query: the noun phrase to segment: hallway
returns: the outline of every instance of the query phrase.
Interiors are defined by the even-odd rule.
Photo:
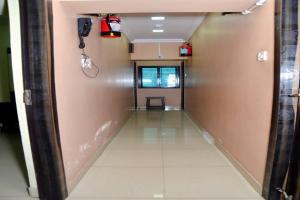
[[[238,200],[254,200],[263,199],[252,188],[214,145],[210,145],[204,138],[202,134],[190,119],[186,113],[173,111],[167,112],[151,112],[142,111],[135,112],[83,178],[70,195],[69,200],[77,200],[98,199],[102,200],[157,199],[182,199],[187,200],[191,199]]]

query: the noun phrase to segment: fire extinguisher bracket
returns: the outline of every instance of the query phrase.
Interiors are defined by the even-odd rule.
[[[101,36],[103,37],[112,38],[116,37],[115,38],[121,37],[121,32],[112,31],[110,32],[101,32]]]

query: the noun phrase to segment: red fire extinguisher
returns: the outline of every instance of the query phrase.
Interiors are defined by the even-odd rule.
[[[179,55],[183,57],[192,56],[192,45],[189,43],[187,42],[183,44],[179,47]]]
[[[120,28],[121,20],[119,16],[112,14],[107,14],[107,16],[103,17],[102,16],[101,23],[101,36],[107,38],[116,38],[121,37],[121,33]]]

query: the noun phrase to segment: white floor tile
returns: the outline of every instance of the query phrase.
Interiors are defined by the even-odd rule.
[[[166,199],[156,198],[146,198],[148,199],[144,198],[124,198],[126,197],[122,198],[107,198],[109,197],[101,198],[102,197],[92,198],[86,197],[84,198],[70,197],[66,199],[69,200],[164,200]]]
[[[209,150],[213,150],[215,149],[214,145],[209,144],[203,137],[199,136],[200,137],[175,137],[171,138],[171,137],[162,139],[163,149],[178,150],[191,149],[195,149],[202,150],[204,149]]]
[[[196,149],[188,150],[184,150],[180,149],[182,150],[165,150],[163,151],[164,159],[164,166],[167,167],[190,167],[221,166],[229,166],[229,164],[220,153],[213,149],[214,150],[194,150]]]
[[[163,173],[161,168],[123,168],[101,167],[92,167],[73,192],[72,191],[71,197],[108,198],[153,198],[153,195],[163,193]]]
[[[191,168],[165,168],[165,182],[166,198],[211,198],[219,199],[225,198],[229,199],[244,198],[259,198],[259,195],[230,167],[213,167]]]
[[[140,198],[81,198],[71,197],[67,199],[70,200],[263,200],[262,198],[248,199],[243,198],[227,199],[229,198],[223,199],[219,199],[203,198],[196,198],[190,199],[182,198],[178,199],[170,198],[146,198],[148,199]]]
[[[142,149],[136,150],[135,149],[129,150],[114,150],[112,149],[108,151],[105,151],[95,163],[94,165],[97,166],[104,166],[125,167],[161,167],[163,163],[162,162],[162,152],[159,148],[159,150],[140,150]]]
[[[0,165],[0,200],[2,196],[3,197],[18,197],[18,196],[22,197],[26,197],[27,195],[26,191],[27,187],[26,181],[24,177],[23,173],[18,166],[9,165],[11,166]]]
[[[138,150],[157,150],[161,149],[162,143],[160,138],[144,138],[140,137],[134,138],[125,138],[117,137],[119,138],[115,138],[108,147],[108,149],[112,149],[117,150],[115,149],[131,150],[129,149]]]
[[[214,145],[207,143],[202,133],[183,112],[147,112],[143,111],[134,113],[111,143],[71,194],[69,200],[151,200],[155,199],[168,200],[255,200],[262,199],[242,177],[237,172],[217,149]]]
[[[177,199],[172,198],[168,198],[164,200],[263,200],[263,198],[254,198],[248,199],[250,198],[235,198],[233,199],[231,198],[227,199],[229,198],[218,199],[212,198],[214,199],[210,198],[195,198],[191,199],[183,198],[175,198]]]
[[[0,136],[0,200],[17,200],[29,199],[27,191],[26,170],[25,161],[23,155],[21,141],[20,137],[16,134],[10,133],[12,134],[7,134],[1,133]]]
[[[144,140],[151,139],[157,139],[161,138],[160,129],[160,127],[137,127],[133,128],[127,129],[122,129],[116,137],[117,138],[139,138]]]
[[[167,139],[182,138],[194,137],[203,138],[203,135],[197,130],[193,128],[184,128],[168,127],[162,127],[160,131],[161,131],[161,133],[162,137]]]

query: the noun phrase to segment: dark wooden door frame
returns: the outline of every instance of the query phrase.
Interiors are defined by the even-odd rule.
[[[300,199],[300,175],[299,177],[300,171],[300,117],[298,113],[297,115],[297,119],[296,121],[297,123],[293,144],[294,142],[291,156],[290,163],[287,180],[286,187],[287,194],[292,194],[293,196],[293,200],[295,200]],[[300,109],[300,102],[298,102],[298,112]]]
[[[22,36],[24,80],[25,89],[31,90],[32,98],[32,105],[27,107],[27,111],[30,135],[39,192],[41,199],[57,200],[64,199],[67,195],[67,189],[59,136],[55,92],[53,57],[52,18],[52,0],[20,0],[21,24]],[[276,0],[276,26],[275,71],[274,82],[275,80],[272,125],[270,137],[270,142],[263,193],[266,198],[270,200],[278,200],[279,196],[274,189],[273,184],[283,177],[282,175],[291,153],[291,149],[288,148],[289,140],[283,140],[290,137],[290,133],[294,133],[294,129],[291,129],[291,124],[289,120],[284,121],[280,119],[280,115],[283,110],[290,109],[289,105],[285,105],[281,100],[282,91],[280,89],[281,82],[280,77],[283,60],[281,37],[283,31],[287,31],[293,27],[289,27],[283,30],[282,15],[294,10],[283,6],[282,2],[292,2],[298,0]],[[286,122],[287,129],[282,128],[283,122]],[[284,143],[285,149],[280,148]]]
[[[134,63],[134,102],[135,110],[139,109],[138,108],[138,101],[137,94],[138,96],[137,91],[138,82],[137,71],[137,64],[135,60]]]
[[[21,29],[22,41],[22,55],[24,79],[24,90],[31,90],[31,95],[32,105],[27,105],[26,107],[31,145],[40,199],[53,200],[63,200],[67,195],[67,189],[60,142],[56,104],[55,91],[53,53],[52,22],[52,0],[20,0]]]
[[[185,61],[181,61],[181,71],[180,75],[181,83],[181,110],[184,110],[185,106],[184,95],[185,97],[184,93],[185,95]]]
[[[281,194],[275,189],[285,187],[290,161],[291,163],[292,148],[296,133],[294,125],[296,118],[296,114],[292,98],[288,96],[294,93],[298,93],[298,91],[294,91],[292,86],[294,81],[300,81],[293,78],[281,78],[283,74],[290,73],[290,77],[294,77],[292,73],[299,72],[295,70],[295,63],[297,50],[298,36],[298,0],[276,0],[275,23],[275,51],[274,86],[274,93],[273,106],[272,121],[267,162],[263,187],[263,196],[269,200],[281,200]],[[289,187],[293,187],[290,184]]]

